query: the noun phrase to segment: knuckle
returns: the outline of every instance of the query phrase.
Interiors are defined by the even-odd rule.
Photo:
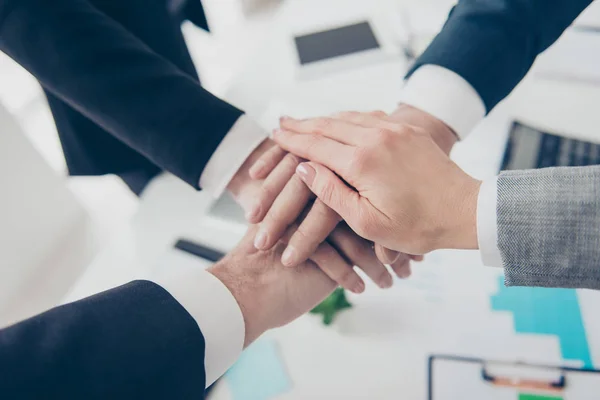
[[[275,190],[271,185],[265,184],[260,189],[257,195],[258,200],[262,204],[268,203],[272,203],[277,195],[277,194]]]
[[[392,130],[385,128],[379,128],[375,133],[375,138],[378,143],[385,145],[389,144],[390,142],[394,140],[396,133],[395,134]]]
[[[287,163],[291,166],[295,167],[296,166],[300,163],[300,158],[297,156],[291,153],[287,153],[285,157],[286,163]]]
[[[319,136],[315,135],[311,135],[309,139],[307,139],[305,148],[308,155],[314,155],[318,154],[319,150],[320,139]],[[309,158],[311,157],[306,157]]]
[[[320,199],[325,203],[329,203],[333,200],[335,193],[335,189],[333,185],[330,181],[325,180],[320,182],[317,186],[317,194]]]
[[[292,237],[292,241],[296,244],[300,243],[301,244],[306,244],[306,243],[311,241],[312,234],[311,236],[306,227],[302,224],[295,230],[294,234]],[[295,245],[295,247],[300,247],[296,245]]]
[[[332,125],[332,119],[328,118],[316,118],[314,122],[314,132],[319,135],[323,134],[329,130],[331,130],[330,129]]]
[[[352,174],[356,176],[360,176],[368,165],[369,164],[369,160],[371,156],[371,152],[369,148],[365,147],[356,147],[353,151],[350,161],[350,169]]]
[[[347,111],[339,113],[340,119],[347,120],[353,122],[357,120],[360,116],[360,113],[359,113],[355,111]]]
[[[355,271],[354,271],[352,267],[347,267],[349,268],[344,268],[343,270],[336,274],[338,276],[333,279],[335,280],[339,283],[344,286],[349,286],[357,280],[357,276]]]
[[[415,134],[415,130],[414,129],[407,125],[400,125],[396,130],[395,134],[403,139],[409,139]]]
[[[311,210],[316,214],[315,219],[321,221],[320,225],[327,225],[330,221],[336,224],[342,220],[341,216],[340,216],[336,212],[321,201],[317,200],[314,204]]]
[[[275,229],[280,229],[285,226],[289,226],[289,223],[293,221],[293,218],[288,217],[285,211],[276,206],[271,208],[265,217],[263,222],[268,228]]]

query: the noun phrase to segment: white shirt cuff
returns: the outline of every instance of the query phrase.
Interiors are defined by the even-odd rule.
[[[251,118],[244,114],[236,122],[221,142],[211,157],[204,169],[199,182],[200,188],[208,192],[215,198],[220,197],[233,177],[248,157],[268,136],[267,132]]]
[[[460,139],[465,139],[472,130],[484,117],[486,112],[485,105],[476,91],[464,78],[452,71],[436,65],[424,65],[417,69],[406,82],[401,92],[400,102],[417,108],[435,117],[446,124],[457,134]]]
[[[186,271],[181,273],[167,275],[154,280],[159,285],[169,292],[186,310],[194,319],[200,328],[205,341],[205,355],[206,387],[210,386],[231,367],[240,355],[243,349],[245,334],[245,327],[242,312],[236,300],[224,284],[212,274],[204,270],[199,269],[198,271]]]
[[[483,264],[487,266],[499,267],[503,266],[501,254],[498,244],[497,213],[497,176],[492,179],[486,180],[481,185],[478,197],[477,212],[477,226],[478,242]]]

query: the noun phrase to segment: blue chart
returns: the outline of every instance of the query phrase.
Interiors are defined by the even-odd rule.
[[[285,393],[291,389],[291,381],[286,370],[284,361],[282,359],[277,344],[273,339],[267,338],[262,338],[253,344],[244,351],[234,366],[226,373],[225,377],[231,392],[232,399],[237,400],[266,400]]]
[[[491,298],[492,308],[496,311],[509,311],[513,313],[515,329],[518,333],[524,333],[546,335],[556,335],[559,339],[562,357],[566,360],[576,360],[582,362],[582,367],[593,368],[590,351],[576,290],[570,289],[560,289],[513,287],[508,288],[504,286],[503,277],[499,277],[499,292]]]

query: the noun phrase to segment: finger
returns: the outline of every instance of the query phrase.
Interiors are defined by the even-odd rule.
[[[294,174],[294,171],[300,161],[297,157],[291,154],[287,154],[283,159],[268,176],[263,183],[259,191],[256,195],[254,206],[250,208],[246,215],[246,219],[252,224],[260,222],[266,213],[271,207],[277,197]],[[262,249],[260,246],[256,248]]]
[[[264,218],[257,234],[257,248],[266,249],[271,248],[281,237],[285,232],[288,227],[296,221],[312,198],[313,194],[307,186],[303,182],[298,175],[293,175],[275,200]],[[307,259],[317,246],[324,239],[315,244],[310,253],[306,254],[304,258],[294,265]],[[260,237],[260,244],[258,242]]]
[[[259,180],[265,178],[272,172],[285,156],[288,153],[280,147],[275,145],[266,152],[250,167],[249,172],[250,177],[255,180]]]
[[[315,195],[326,205],[342,217],[357,233],[361,234],[359,217],[371,212],[358,193],[349,187],[337,176],[331,171],[323,166],[312,162],[299,164],[296,171],[302,180]]]
[[[411,274],[410,259],[409,257],[404,258],[403,256],[401,259],[392,264],[391,263],[391,268],[400,279],[404,279],[408,278]]]
[[[354,264],[364,271],[367,276],[376,284],[381,288],[390,288],[393,283],[393,278],[383,263],[379,261],[370,242],[358,236],[345,224],[341,222],[330,236],[329,240],[339,252]]]
[[[385,264],[391,264],[395,262],[400,257],[401,253],[384,247],[376,243],[374,246],[375,253],[380,261]]]
[[[342,287],[355,293],[362,293],[365,289],[365,283],[356,272],[351,264],[344,259],[329,243],[325,242],[320,244],[314,254],[310,257],[312,261],[316,263],[323,271],[328,276]]]
[[[410,256],[413,261],[420,262],[424,260],[424,256],[422,255],[412,255]]]
[[[389,115],[386,113],[382,111],[359,112],[357,111],[343,111],[345,112],[340,112],[332,114],[332,118],[340,120],[346,120],[350,122],[354,123],[351,117],[351,116],[363,114],[368,114],[370,115],[378,118],[389,119]]]
[[[321,117],[302,120],[298,120],[290,118],[282,119],[280,124],[282,129],[304,134],[311,134],[332,139],[341,143],[352,145],[357,145],[363,142],[362,138],[364,137],[365,133],[363,128],[355,125],[345,120],[327,117]]]
[[[282,257],[282,263],[287,266],[294,266],[306,260],[316,250],[320,243],[324,242],[341,220],[339,215],[320,200],[316,200],[292,237]],[[298,181],[311,195],[312,193],[298,177]]]
[[[345,260],[336,249],[326,242],[320,244],[315,252],[311,255],[310,260],[315,264],[331,279],[344,288],[358,294],[363,292],[365,288],[364,282],[356,272],[351,264]],[[292,224],[286,231],[281,239],[281,243],[288,244],[298,226],[297,224]]]
[[[342,176],[347,172],[349,165],[352,161],[354,153],[354,148],[326,137],[313,134],[303,134],[281,129],[275,131],[273,135],[274,141],[287,151],[300,157],[321,163]]]
[[[400,125],[397,121],[392,120],[388,115],[379,111],[369,113],[349,112],[336,113],[335,118],[364,128],[374,128],[394,131],[398,129]],[[363,133],[361,140],[358,144],[361,144],[369,140],[369,135]]]

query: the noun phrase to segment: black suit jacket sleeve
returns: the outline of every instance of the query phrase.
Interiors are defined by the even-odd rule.
[[[467,80],[479,94],[484,102],[488,111],[511,92],[529,70],[538,54],[550,46],[586,7],[590,4],[592,0],[461,0],[453,9],[443,29],[424,53],[416,62],[408,76],[422,65],[429,64],[439,65],[455,72]]]
[[[81,113],[162,168],[171,172],[197,188],[202,170],[221,141],[242,112],[203,89],[199,84],[168,61],[154,52],[119,24],[96,9],[87,0],[0,0],[0,48],[35,76],[46,89]]]
[[[59,307],[0,331],[0,397],[7,399],[148,399],[152,398],[177,399],[204,399],[205,375],[204,363],[205,345],[202,333],[192,316],[162,287],[147,281],[136,281],[131,283],[77,302]]]

